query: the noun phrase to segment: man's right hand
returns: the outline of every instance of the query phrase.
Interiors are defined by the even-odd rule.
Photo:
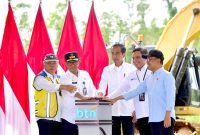
[[[77,87],[72,85],[60,85],[60,90],[61,90],[69,91],[71,93],[75,92],[77,89]]]
[[[110,102],[113,104],[117,102],[119,100],[125,99],[124,98],[124,97],[120,95],[121,96],[116,97],[112,99],[110,99]]]

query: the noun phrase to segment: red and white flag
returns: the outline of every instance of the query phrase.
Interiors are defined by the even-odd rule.
[[[30,113],[29,104],[28,83],[28,77],[27,62],[25,53],[22,44],[17,28],[14,18],[12,9],[10,3],[8,5],[8,13],[6,21],[2,43],[1,49],[2,55],[3,73],[5,77],[4,80],[5,101],[6,115],[6,135],[29,135],[30,133]]]
[[[103,68],[109,64],[109,61],[105,46],[100,29],[98,23],[95,12],[94,7],[94,2],[92,2],[92,4],[88,21],[86,32],[84,40],[83,49],[83,60],[84,58],[83,68],[88,71],[93,81],[97,89],[98,87],[103,69]]]
[[[5,121],[6,123],[5,118],[5,101],[4,90],[3,75],[3,71],[2,62],[1,49],[0,52],[0,98],[1,96],[0,101],[0,135],[5,135]]]
[[[65,61],[64,56],[65,53],[74,51],[78,52],[80,61],[80,65],[81,65],[82,59],[82,49],[77,32],[76,27],[74,21],[73,15],[72,13],[70,1],[68,3],[68,8],[64,24],[60,41],[58,49],[57,54],[59,61],[60,65],[66,72],[67,68],[65,65]]]
[[[39,5],[37,13],[33,30],[32,35],[30,42],[28,51],[27,55],[27,59],[30,66],[34,73],[37,74],[43,70],[43,60],[46,54],[54,52],[51,43],[47,30],[43,16],[42,12],[41,5]]]
[[[39,5],[36,17],[32,34],[27,55],[28,64],[29,64],[28,68],[29,74],[29,93],[30,103],[31,121],[31,133],[34,135],[38,135],[38,129],[37,124],[35,118],[35,110],[34,93],[34,89],[32,86],[33,81],[35,76],[36,75],[43,70],[43,62],[45,55],[50,53],[54,53],[53,49],[48,33],[45,22],[43,16],[41,5],[40,3]]]

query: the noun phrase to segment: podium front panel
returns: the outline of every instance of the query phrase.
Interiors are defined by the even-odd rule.
[[[112,133],[112,107],[110,102],[102,100],[85,100],[87,101],[76,100],[76,121],[75,121],[78,126],[79,130],[79,135],[88,135],[88,133],[89,133],[97,135],[111,135]]]

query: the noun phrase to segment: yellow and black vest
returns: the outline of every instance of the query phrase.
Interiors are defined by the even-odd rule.
[[[34,78],[33,86],[35,89],[35,97],[34,95],[35,101],[35,115],[36,117],[45,118],[52,118],[56,116],[58,111],[58,100],[57,93],[55,92],[48,92],[47,90],[43,89],[40,90],[36,89],[35,84],[35,80]],[[42,76],[46,79],[52,83],[54,83],[51,79],[51,78],[47,76],[47,74],[43,71],[39,73],[35,78],[38,76]],[[56,79],[56,83],[59,84],[60,82],[60,76],[57,75]]]

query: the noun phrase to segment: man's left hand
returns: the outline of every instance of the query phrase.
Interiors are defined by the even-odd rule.
[[[167,111],[164,119],[164,126],[165,128],[169,128],[171,125],[171,120],[170,111]]]
[[[132,114],[132,122],[135,123],[137,122],[135,111],[133,111]]]

